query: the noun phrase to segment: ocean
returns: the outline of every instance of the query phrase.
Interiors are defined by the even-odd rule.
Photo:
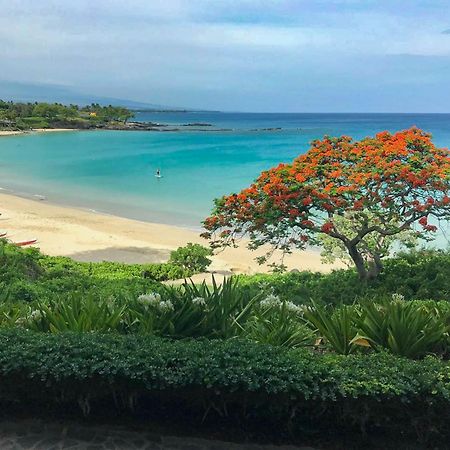
[[[188,126],[176,132],[108,131],[83,131],[33,134],[0,138],[0,188],[35,198],[45,197],[50,201],[142,220],[199,228],[201,221],[212,210],[214,198],[237,191],[246,186],[263,170],[282,162],[288,162],[308,149],[310,142],[325,135],[348,135],[358,138],[371,135],[383,130],[395,131],[417,126],[433,134],[435,144],[446,147],[450,146],[450,114],[267,114],[188,112],[137,113],[135,120],[150,121],[174,125],[194,123],[208,123],[225,131],[190,131]],[[163,178],[153,176],[159,167]],[[276,130],[262,130],[267,128],[281,128]]]

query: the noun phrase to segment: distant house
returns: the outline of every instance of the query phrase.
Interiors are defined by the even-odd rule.
[[[90,112],[89,115],[91,117],[96,117],[97,115],[97,113],[95,112]]]

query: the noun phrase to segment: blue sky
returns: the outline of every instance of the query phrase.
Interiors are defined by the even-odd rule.
[[[450,0],[123,0],[0,0],[0,82],[43,84],[42,90],[53,86],[86,94],[176,106],[237,111],[310,112],[450,112]]]

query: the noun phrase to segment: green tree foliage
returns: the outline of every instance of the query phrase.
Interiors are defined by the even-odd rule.
[[[117,122],[126,123],[129,119],[133,117],[133,113],[126,108],[112,105],[104,106],[97,104],[81,107],[73,104],[67,105],[59,103],[53,103],[37,102],[33,103],[7,102],[0,100],[0,128],[18,128],[22,129],[61,126],[75,127],[83,125],[88,127]]]
[[[192,272],[204,272],[211,263],[211,261],[208,257],[212,255],[212,250],[199,244],[188,243],[185,247],[180,247],[176,250],[171,252],[169,262],[184,268]]]
[[[117,121],[126,123],[129,119],[133,117],[133,113],[126,108],[122,107],[117,107],[110,105],[106,106],[102,106],[97,103],[94,103],[90,105],[81,108],[81,114],[94,114],[98,118],[107,121]]]

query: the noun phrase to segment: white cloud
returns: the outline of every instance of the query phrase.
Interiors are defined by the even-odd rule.
[[[357,86],[362,76],[379,81],[378,61],[386,56],[409,55],[450,58],[450,39],[441,33],[450,23],[449,13],[436,14],[437,3],[419,16],[400,8],[396,11],[392,6],[380,9],[374,1],[341,0],[314,2],[286,0],[223,0],[219,2],[211,0],[136,0],[128,2],[116,0],[79,0],[75,2],[51,0],[0,0],[0,59],[2,63],[1,79],[58,83],[99,90],[105,95],[140,97],[138,92],[145,92],[148,100],[160,103],[175,93],[185,97],[184,104],[204,93],[203,107],[220,107],[214,93],[242,89],[242,101],[256,101],[256,96],[270,95],[289,98],[295,87],[309,89],[311,85],[350,80]],[[384,71],[391,77],[382,82],[395,82],[406,74],[399,68]],[[425,67],[419,67],[418,74],[424,77]]]

